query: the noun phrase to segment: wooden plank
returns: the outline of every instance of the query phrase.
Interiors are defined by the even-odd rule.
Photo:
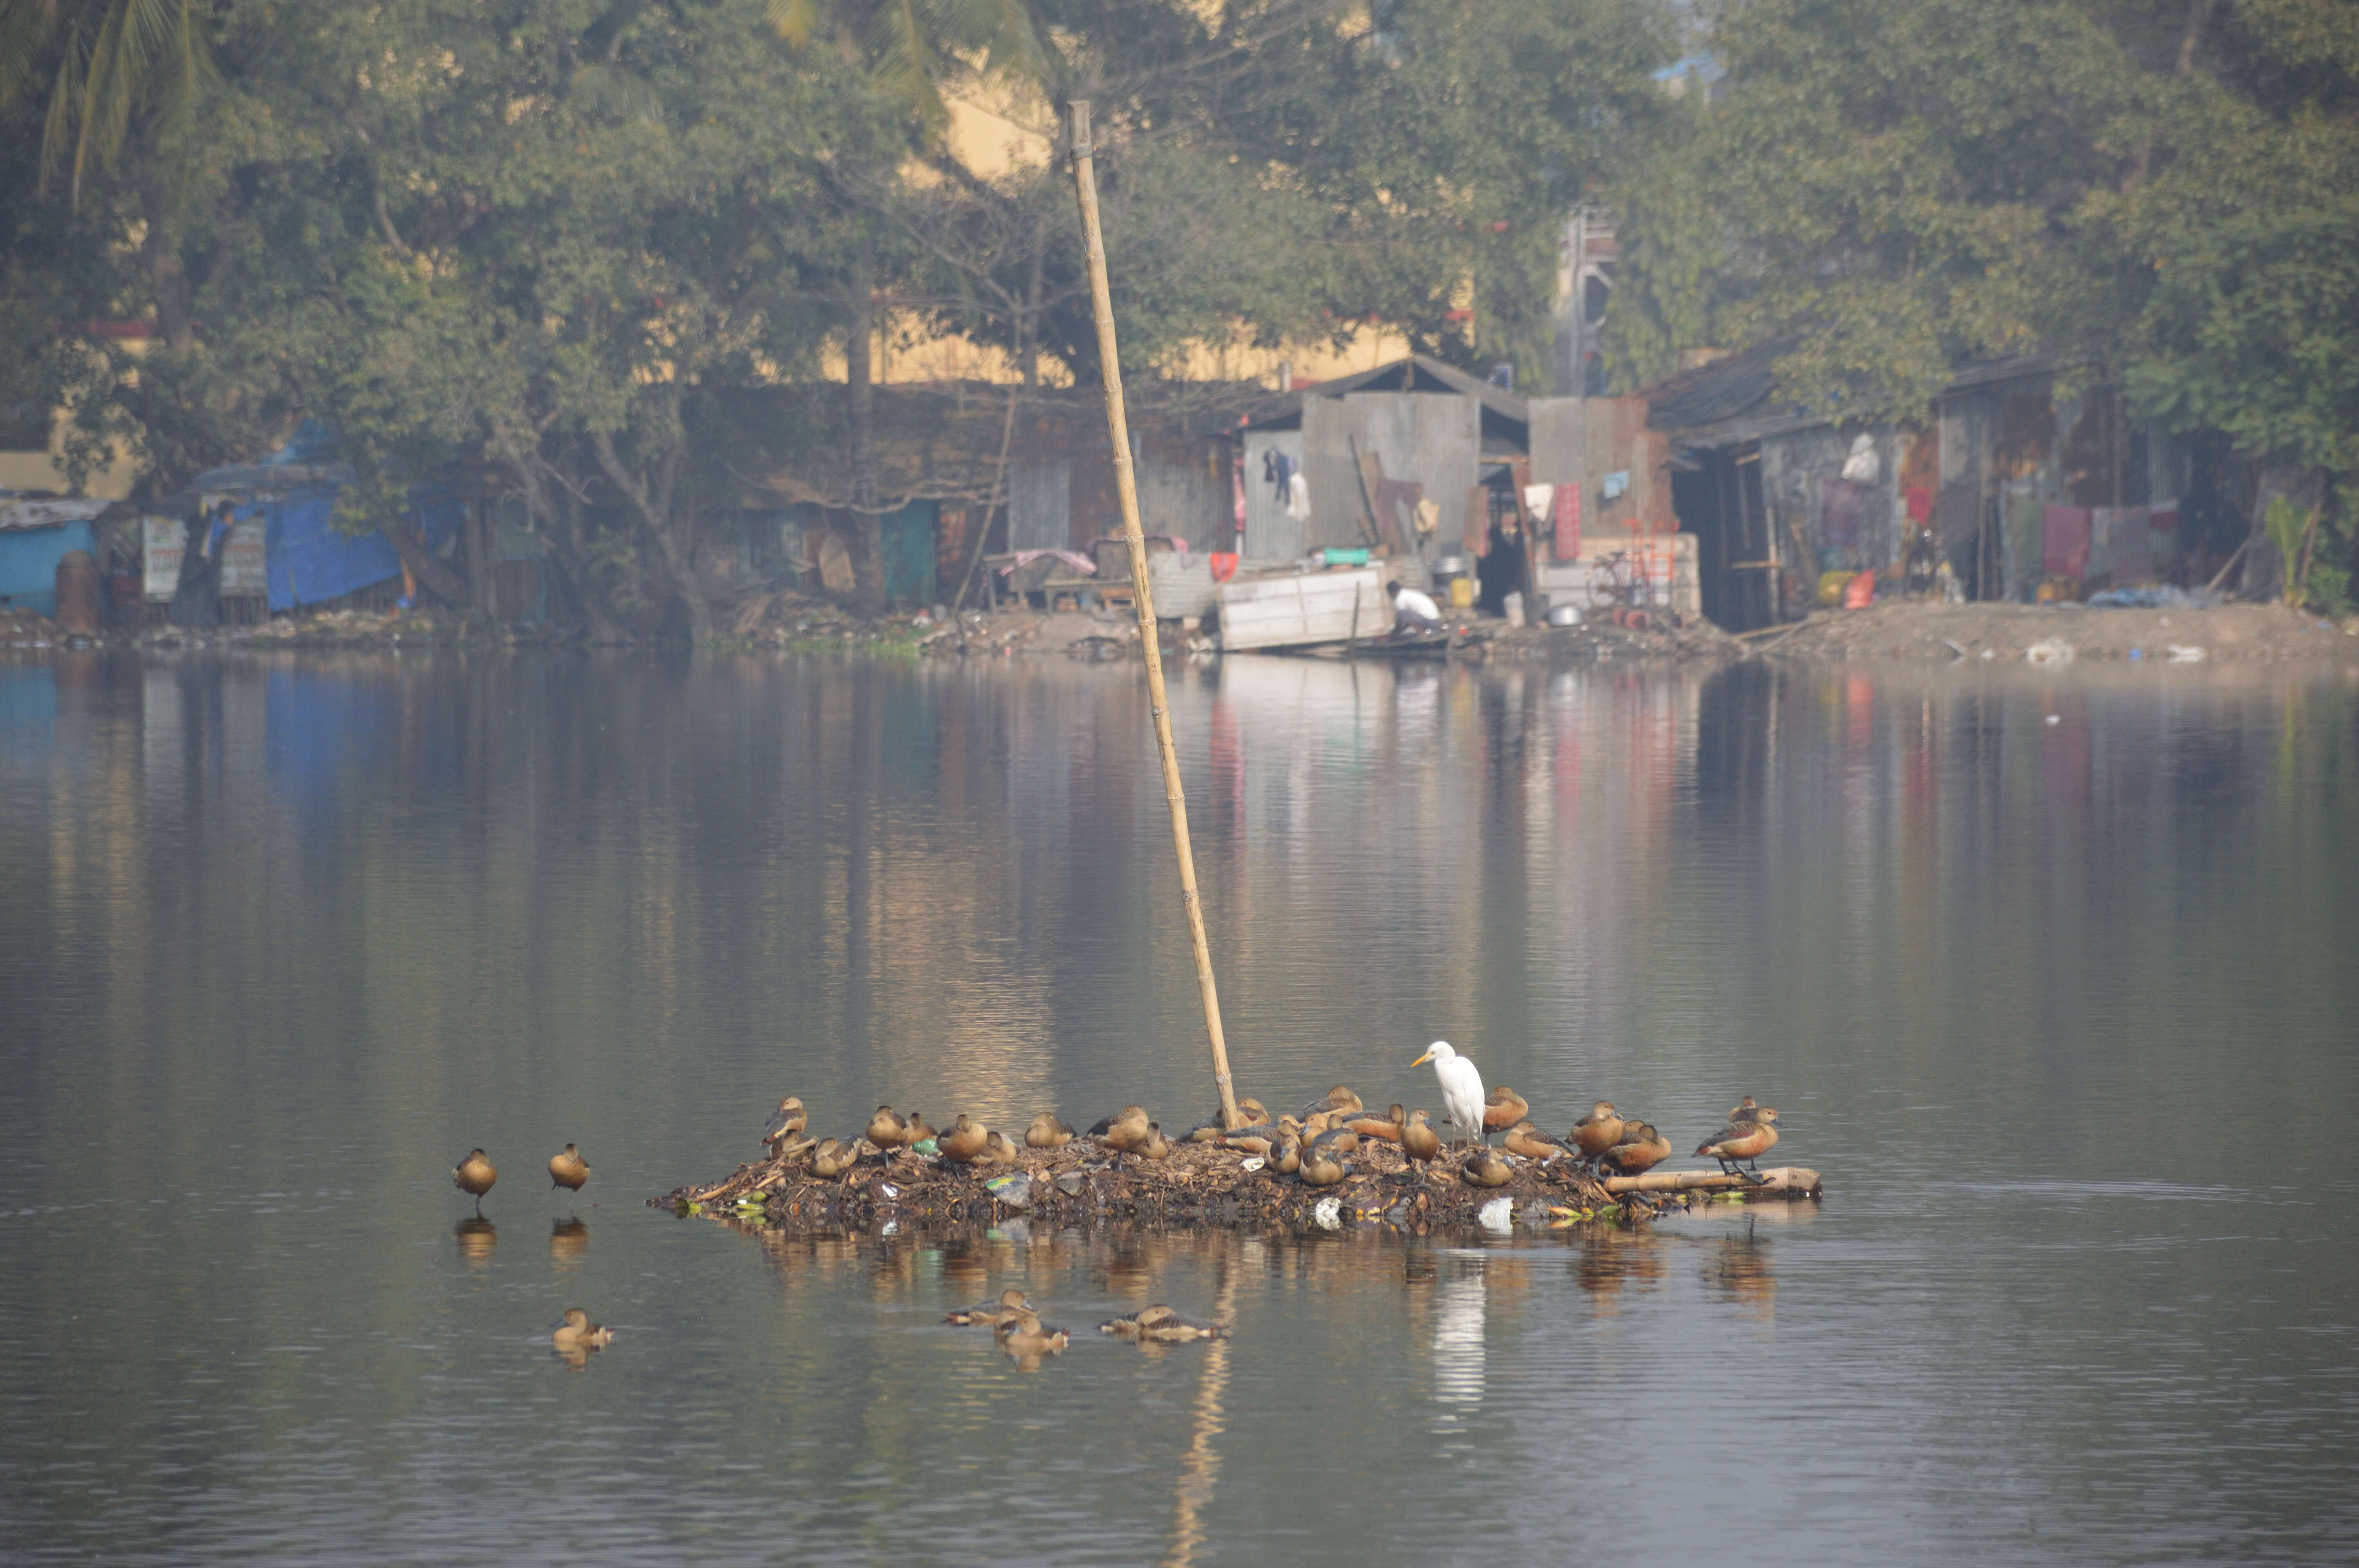
[[[1774,1194],[1786,1196],[1818,1195],[1822,1184],[1818,1172],[1801,1167],[1781,1167],[1762,1171],[1758,1181],[1718,1171],[1652,1172],[1635,1177],[1616,1176],[1606,1178],[1603,1184],[1609,1193],[1731,1192]]]
[[[1227,652],[1352,640],[1354,631],[1389,625],[1389,613],[1385,610],[1380,569],[1373,568],[1231,581],[1220,592],[1222,643]]]

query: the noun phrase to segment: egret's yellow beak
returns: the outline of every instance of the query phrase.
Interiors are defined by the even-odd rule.
[[[1432,1059],[1430,1049],[1409,1064],[1412,1067],[1424,1065]]]

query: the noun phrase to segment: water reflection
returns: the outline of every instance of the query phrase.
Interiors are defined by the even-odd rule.
[[[552,1220],[549,1247],[552,1266],[560,1271],[571,1271],[579,1268],[585,1259],[589,1243],[589,1227],[578,1217],[563,1220]]]
[[[471,1215],[455,1223],[452,1232],[459,1257],[469,1265],[480,1268],[493,1261],[497,1238],[496,1225],[488,1217]]]
[[[1483,1399],[1486,1364],[1485,1328],[1486,1286],[1481,1260],[1469,1260],[1466,1267],[1436,1286],[1430,1355],[1433,1375],[1433,1399],[1446,1409],[1440,1426],[1451,1427],[1469,1411],[1446,1408],[1477,1406]]]

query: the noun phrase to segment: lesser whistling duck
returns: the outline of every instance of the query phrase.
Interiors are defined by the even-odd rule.
[[[970,1162],[984,1152],[988,1142],[989,1130],[982,1124],[973,1122],[966,1113],[960,1113],[953,1125],[937,1135],[937,1152],[944,1162],[962,1164]]]
[[[1356,1113],[1364,1108],[1362,1100],[1347,1085],[1338,1084],[1332,1087],[1326,1095],[1304,1106],[1298,1115],[1306,1120],[1314,1115],[1323,1112]]]
[[[1311,1140],[1310,1147],[1340,1158],[1356,1153],[1360,1141],[1359,1134],[1347,1123],[1331,1127]]]
[[[1184,1343],[1203,1338],[1223,1337],[1226,1331],[1218,1325],[1186,1319],[1166,1305],[1158,1303],[1129,1316],[1117,1318],[1098,1325],[1099,1331],[1145,1342],[1164,1343]]]
[[[1288,1134],[1281,1134],[1266,1157],[1265,1167],[1268,1172],[1277,1174],[1292,1174],[1299,1172],[1301,1161],[1301,1146],[1298,1140]]]
[[[1421,1108],[1410,1112],[1401,1126],[1400,1142],[1403,1152],[1408,1159],[1420,1164],[1430,1162],[1439,1155],[1442,1143],[1438,1133],[1430,1125],[1428,1112]]]
[[[1143,1308],[1134,1314],[1102,1322],[1096,1325],[1099,1332],[1128,1338],[1138,1338],[1143,1328],[1176,1315],[1169,1306],[1158,1303]]]
[[[1512,1179],[1513,1170],[1498,1152],[1485,1147],[1470,1155],[1460,1170],[1461,1178],[1470,1185],[1484,1188],[1495,1188],[1506,1185]]]
[[[950,1313],[941,1320],[946,1324],[995,1327],[1016,1314],[1031,1310],[1027,1292],[1020,1289],[1012,1287],[1003,1291],[996,1300]]]
[[[1150,1161],[1159,1161],[1167,1158],[1170,1152],[1170,1144],[1157,1124],[1150,1121],[1147,1136],[1133,1147],[1132,1152]]]
[[[1486,1098],[1484,1118],[1486,1130],[1498,1130],[1515,1126],[1527,1118],[1529,1108],[1527,1101],[1514,1089],[1505,1085],[1492,1087]]]
[[[1184,1131],[1177,1141],[1195,1143],[1218,1143],[1223,1141],[1227,1129],[1218,1116],[1194,1125]]]
[[[1779,1141],[1774,1108],[1758,1108],[1750,1120],[1733,1122],[1698,1146],[1695,1155],[1712,1158],[1719,1162],[1724,1173],[1745,1174],[1759,1182],[1757,1161]],[[1740,1168],[1746,1165],[1753,1167],[1750,1171]]]
[[[769,1146],[774,1156],[777,1153],[777,1145],[788,1139],[804,1131],[808,1123],[808,1114],[799,1096],[789,1095],[781,1100],[777,1109],[768,1119],[761,1139],[765,1145]]]
[[[858,1161],[857,1141],[846,1142],[832,1137],[820,1141],[811,1153],[808,1166],[812,1175],[821,1180],[837,1180],[852,1170]]]
[[[1050,1113],[1045,1111],[1036,1115],[1027,1129],[1025,1141],[1027,1147],[1037,1150],[1049,1150],[1060,1148],[1071,1142],[1075,1136],[1074,1130]]]
[[[1224,1147],[1241,1150],[1254,1154],[1266,1155],[1275,1141],[1283,1135],[1279,1128],[1267,1124],[1250,1124],[1222,1135],[1221,1141]]]
[[[481,1215],[481,1199],[495,1184],[497,1178],[496,1168],[482,1148],[475,1148],[452,1170],[454,1187],[476,1199],[476,1214]]]
[[[937,1130],[927,1122],[920,1112],[912,1111],[907,1119],[908,1145],[911,1147],[938,1136]]]
[[[1060,1353],[1067,1346],[1071,1337],[1065,1328],[1046,1326],[1036,1314],[1027,1310],[1015,1314],[994,1328],[995,1340],[1006,1352],[1021,1359],[1036,1358],[1042,1355]]]
[[[865,1128],[864,1135],[873,1145],[887,1153],[910,1142],[908,1125],[906,1119],[895,1112],[889,1104],[879,1106]]]
[[[606,1326],[591,1323],[585,1311],[578,1307],[567,1309],[552,1334],[552,1346],[560,1352],[600,1347],[610,1343],[614,1336],[612,1330]]]
[[[552,1190],[560,1185],[577,1193],[586,1183],[590,1174],[590,1169],[573,1143],[567,1143],[562,1152],[549,1159],[548,1168],[552,1180]]]
[[[1252,1097],[1245,1097],[1236,1101],[1242,1125],[1257,1125],[1269,1122],[1271,1119],[1269,1112],[1261,1101]]]
[[[1089,1131],[1089,1136],[1099,1139],[1105,1147],[1116,1152],[1127,1152],[1145,1141],[1150,1125],[1147,1114],[1142,1107],[1131,1105],[1095,1124]]]
[[[1350,1172],[1350,1167],[1330,1151],[1315,1144],[1303,1152],[1300,1158],[1299,1178],[1306,1185],[1323,1186],[1335,1184],[1343,1181]]]
[[[1571,1135],[1572,1145],[1582,1158],[1593,1160],[1605,1150],[1619,1141],[1625,1124],[1611,1102],[1601,1099],[1593,1104],[1591,1112],[1574,1124]]]
[[[1388,1113],[1381,1114],[1371,1111],[1365,1111],[1347,1117],[1343,1124],[1363,1138],[1373,1138],[1397,1143],[1404,1115],[1402,1106],[1397,1103],[1391,1106]]]
[[[984,1157],[994,1162],[1013,1166],[1020,1163],[1018,1149],[1012,1140],[997,1130],[989,1130],[986,1134]]]
[[[1726,1119],[1731,1123],[1756,1119],[1756,1114],[1760,1108],[1754,1096],[1746,1095],[1728,1112]]]
[[[1602,1152],[1601,1160],[1621,1174],[1633,1176],[1644,1173],[1670,1156],[1674,1149],[1669,1140],[1650,1124],[1639,1122],[1626,1124],[1622,1141]]]
[[[1517,1122],[1508,1129],[1502,1143],[1508,1152],[1526,1158],[1544,1161],[1567,1152],[1561,1145],[1548,1138],[1529,1119]]]
[[[774,1157],[781,1161],[790,1161],[800,1158],[817,1147],[819,1141],[805,1133],[789,1133],[770,1146]]]

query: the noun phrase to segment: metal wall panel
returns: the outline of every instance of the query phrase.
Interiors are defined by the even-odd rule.
[[[1437,532],[1419,547],[1430,559],[1437,548],[1462,549],[1467,499],[1479,473],[1481,404],[1474,398],[1450,395],[1407,393],[1358,393],[1341,400],[1354,423],[1361,450],[1379,455],[1386,479],[1416,481],[1440,512]],[[1365,542],[1358,523],[1362,509],[1355,475],[1346,467],[1348,507],[1322,513],[1314,489],[1314,522],[1325,529],[1313,544],[1351,546]]]
[[[1269,453],[1284,454],[1299,466],[1304,462],[1306,443],[1303,430],[1285,431],[1247,431],[1243,439],[1246,506],[1245,535],[1239,553],[1256,559],[1290,559],[1304,553],[1304,524],[1285,515],[1283,499],[1266,477]],[[1313,505],[1317,505],[1317,480],[1311,477]]]
[[[1011,550],[1063,549],[1071,546],[1071,461],[1064,457],[1025,457],[1009,463],[1008,519],[1008,546]]]

